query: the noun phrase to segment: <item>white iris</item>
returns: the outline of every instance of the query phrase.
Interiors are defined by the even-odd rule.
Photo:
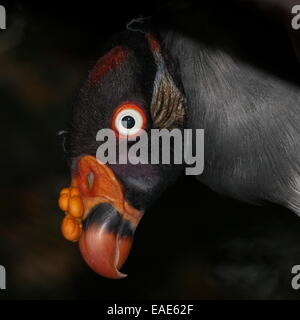
[[[140,113],[137,111],[133,109],[125,109],[120,112],[117,116],[115,120],[115,126],[121,136],[122,135],[128,136],[137,134],[139,130],[143,127],[143,119]],[[122,121],[125,117],[132,117],[134,120],[134,124],[132,128],[128,128],[124,126],[124,122]]]

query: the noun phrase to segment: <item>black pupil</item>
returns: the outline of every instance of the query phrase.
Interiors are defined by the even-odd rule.
[[[135,123],[135,119],[131,116],[124,116],[121,121],[123,126],[127,129],[130,129],[134,127]]]

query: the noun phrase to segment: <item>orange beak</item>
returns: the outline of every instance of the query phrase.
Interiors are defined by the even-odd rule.
[[[129,254],[132,244],[134,232],[143,214],[134,208],[125,200],[123,188],[110,168],[102,163],[92,156],[83,156],[79,160],[73,174],[70,188],[66,188],[61,191],[59,202],[60,208],[65,211],[66,215],[62,224],[62,232],[66,239],[73,241],[79,241],[79,246],[83,257],[89,266],[96,272],[104,277],[113,278],[122,278],[126,276],[119,271],[126,260]]]

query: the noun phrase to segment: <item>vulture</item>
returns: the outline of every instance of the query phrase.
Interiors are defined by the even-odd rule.
[[[193,134],[199,129],[204,129],[204,171],[195,178],[217,193],[252,204],[273,203],[287,208],[300,216],[300,100],[299,73],[297,57],[297,38],[290,29],[290,7],[275,11],[274,34],[266,21],[261,24],[261,18],[268,19],[270,11],[265,15],[263,7],[255,20],[245,18],[254,6],[252,2],[250,6],[246,6],[238,13],[224,4],[189,8],[189,19],[186,19],[185,8],[181,9],[179,18],[173,11],[168,21],[141,19],[133,20],[104,46],[99,59],[89,72],[72,110],[70,125],[67,131],[65,145],[71,172],[71,185],[60,192],[59,206],[65,215],[62,225],[62,233],[69,241],[78,241],[81,253],[88,265],[97,273],[107,278],[122,278],[127,276],[120,271],[130,251],[135,230],[144,213],[177,178],[184,173],[187,164],[104,163],[95,156],[100,143],[96,138],[99,130],[108,128],[113,130],[117,136],[133,128],[149,133],[153,129],[181,130],[192,129]],[[192,151],[197,147],[197,140],[193,138]],[[128,147],[134,142],[128,141]]]

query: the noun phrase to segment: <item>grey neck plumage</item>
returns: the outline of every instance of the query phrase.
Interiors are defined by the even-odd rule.
[[[300,209],[300,89],[296,83],[289,81],[249,63],[225,50],[205,44],[182,34],[170,31],[162,31],[164,46],[178,64],[180,75],[187,101],[187,127],[194,128],[203,128],[205,132],[205,166],[204,173],[198,178],[217,192],[250,202],[270,201],[288,207],[299,214]]]

